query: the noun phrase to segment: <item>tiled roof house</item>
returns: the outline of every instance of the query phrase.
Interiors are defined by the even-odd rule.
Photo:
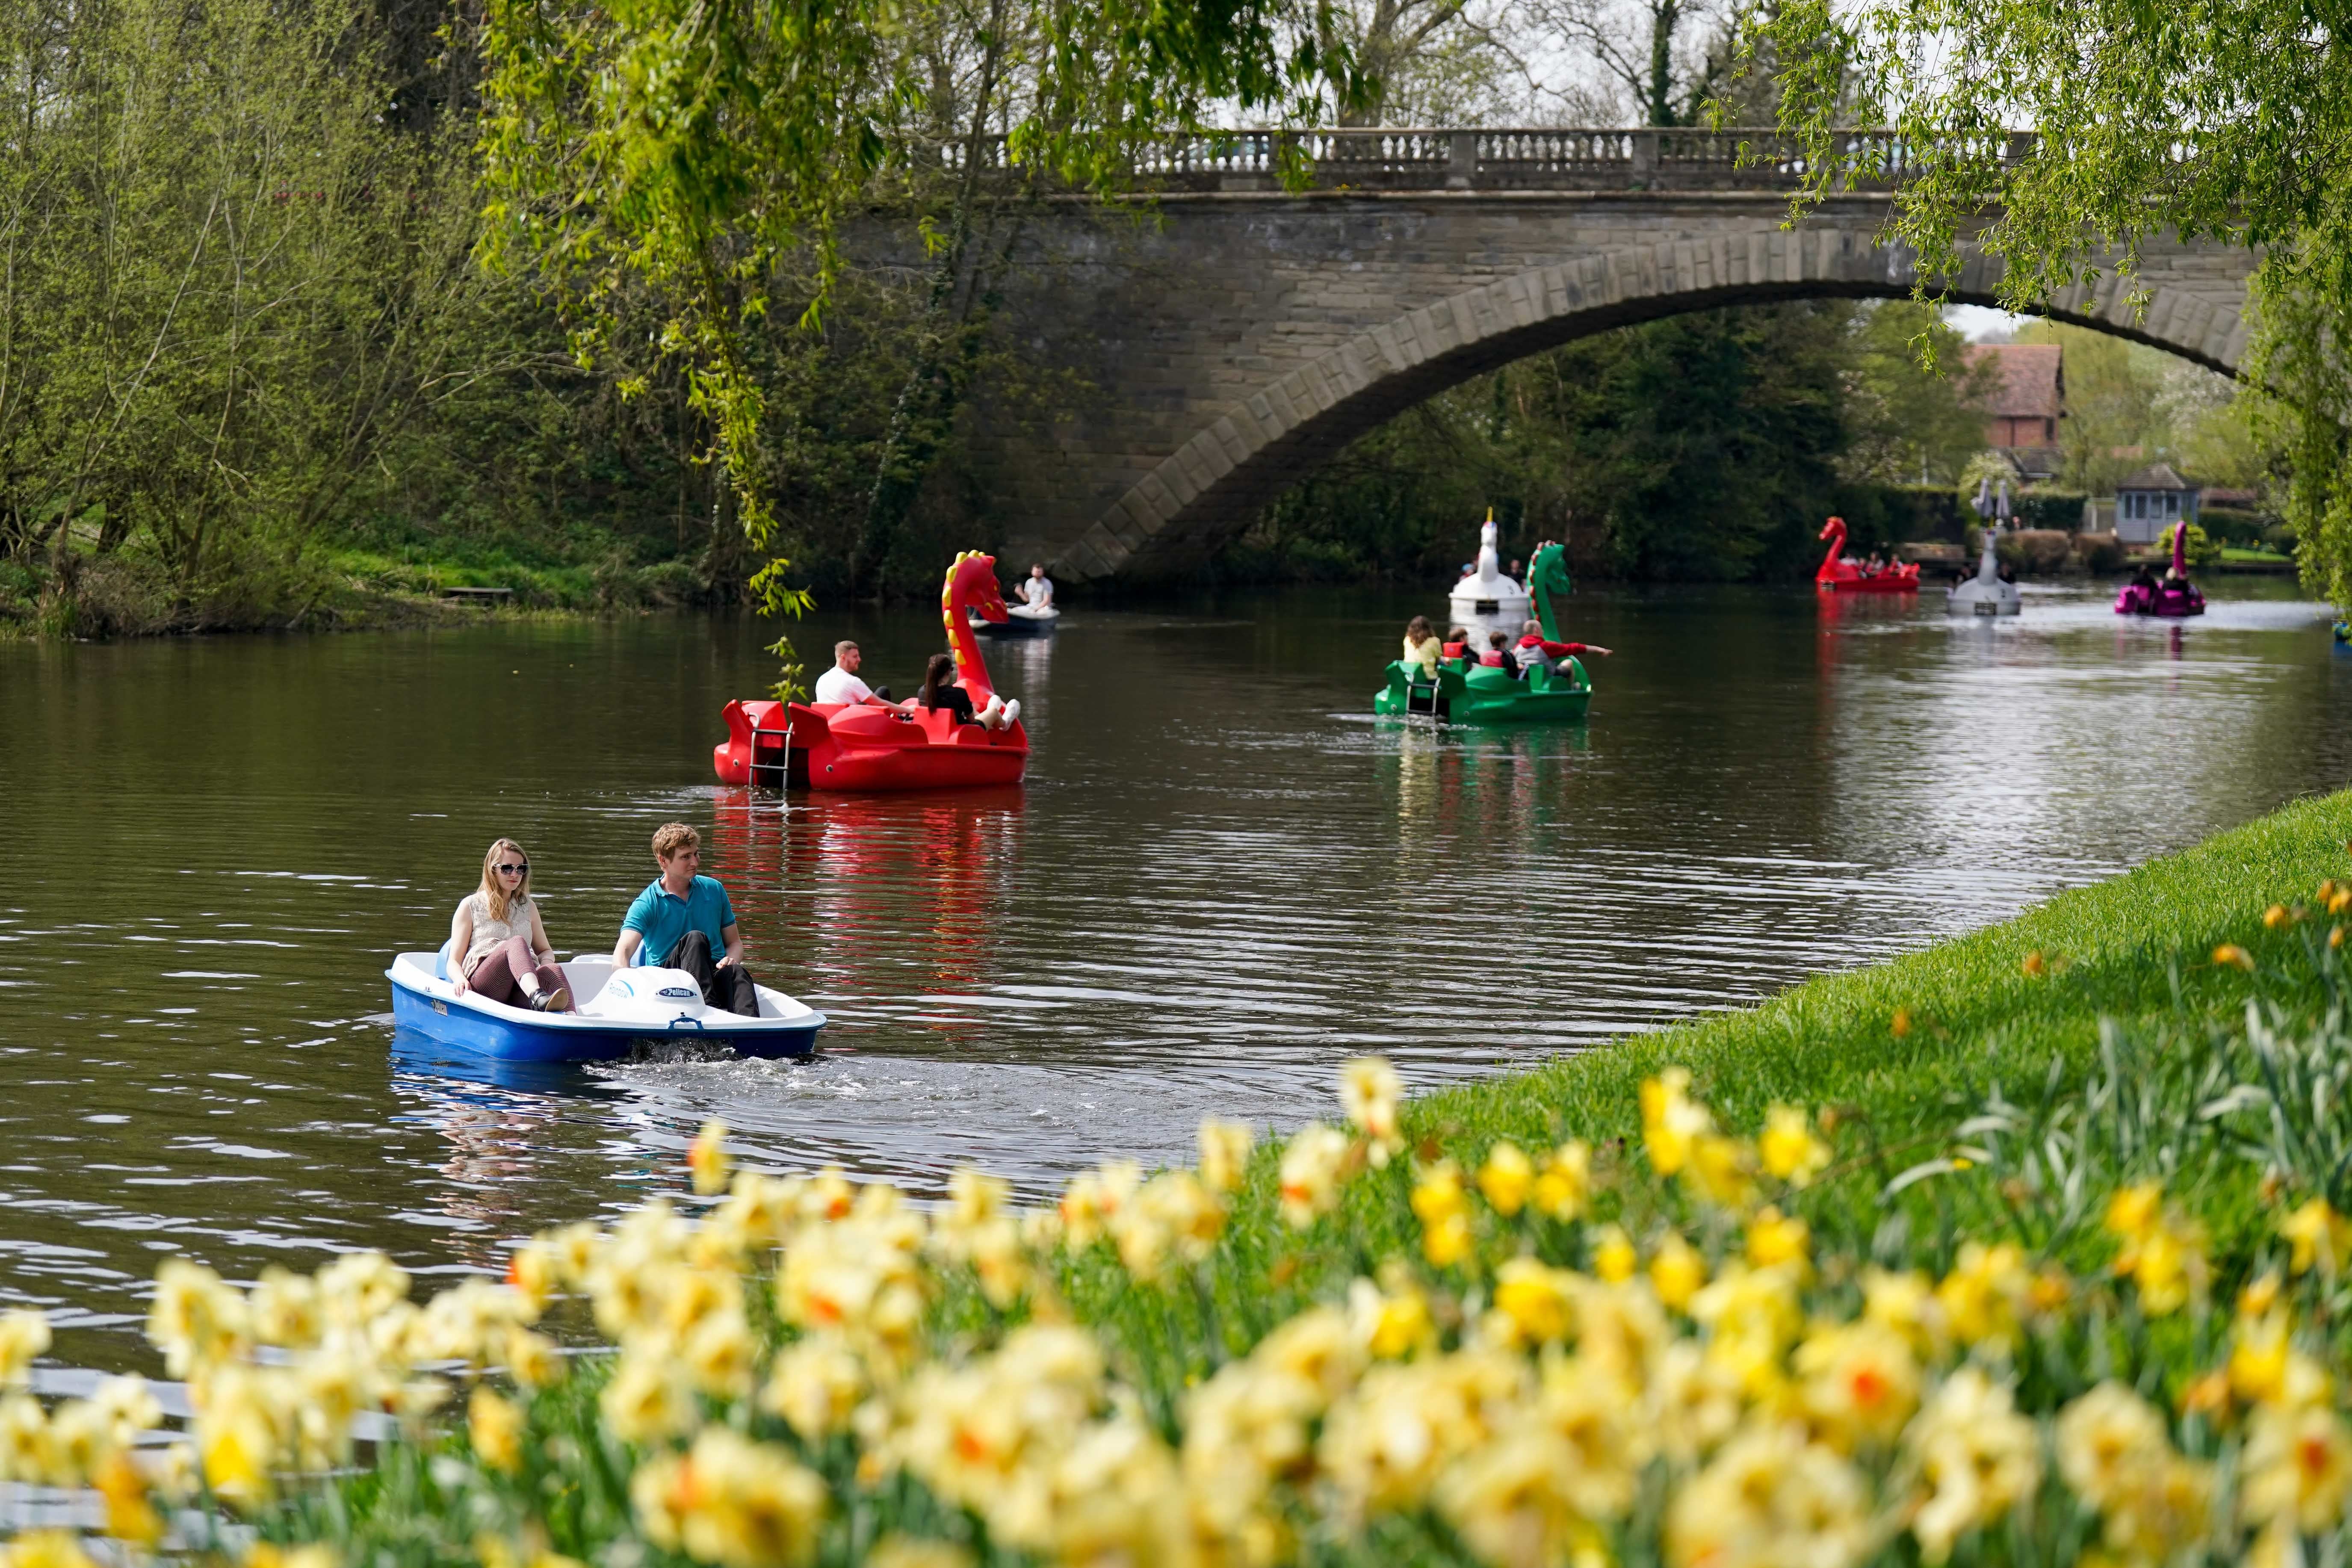
[[[1989,360],[1999,368],[1987,400],[1987,444],[2005,453],[2025,479],[2045,479],[2055,476],[2063,464],[2058,426],[2066,416],[2062,346],[2055,344],[1974,344],[1964,350],[1965,362],[1972,370]]]

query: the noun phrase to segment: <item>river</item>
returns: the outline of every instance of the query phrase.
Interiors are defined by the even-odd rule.
[[[2118,622],[2092,593],[2035,589],[2021,622],[1947,625],[1937,594],[1922,604],[1817,605],[1808,590],[1583,590],[1572,632],[1610,647],[1586,725],[1488,733],[1373,722],[1369,696],[1417,596],[1360,592],[1234,595],[1142,610],[1075,607],[1054,640],[991,649],[1000,687],[1023,700],[1035,750],[1026,787],[981,798],[783,796],[719,789],[709,767],[720,704],[772,679],[756,624],[683,616],[585,625],[506,621],[427,633],[0,647],[0,792],[17,827],[1,892],[0,1302],[48,1306],[68,1363],[152,1368],[136,1335],[153,1265],[184,1250],[239,1279],[368,1244],[426,1275],[497,1266],[513,1237],[679,1186],[681,1150],[706,1117],[723,1118],[750,1158],[804,1169],[830,1161],[930,1193],[958,1163],[981,1163],[1040,1195],[1097,1158],[1181,1159],[1207,1112],[1286,1129],[1328,1110],[1337,1061],[1380,1050],[1422,1089],[1755,1000],[1819,971],[1871,962],[1984,923],[2352,775],[2352,660],[2332,648],[2322,611],[2257,584],[2182,628]],[[732,889],[756,975],[832,1016],[814,1063],[680,1062],[492,1076],[393,1029],[383,969],[393,951],[436,946],[493,836],[520,839],[558,948],[602,951],[651,868],[647,837],[671,817],[705,830],[707,868]],[[814,668],[837,636],[864,642],[868,675],[908,689],[940,628],[917,612],[815,615],[794,630]]]

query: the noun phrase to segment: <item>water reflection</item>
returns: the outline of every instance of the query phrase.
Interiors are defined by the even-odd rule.
[[[992,676],[1023,703],[1035,749],[1029,784],[999,796],[787,797],[715,787],[707,768],[719,703],[765,686],[767,628],[701,619],[364,637],[0,648],[0,787],[25,821],[73,824],[72,853],[15,863],[0,890],[0,1039],[16,1090],[0,1110],[0,1298],[64,1307],[66,1360],[145,1365],[135,1331],[156,1256],[187,1249],[237,1279],[366,1243],[420,1270],[495,1267],[507,1238],[677,1184],[683,1145],[714,1114],[776,1164],[841,1163],[932,1190],[960,1163],[985,1163],[1037,1194],[1106,1152],[1181,1158],[1205,1111],[1288,1126],[1328,1110],[1333,1063],[1363,1048],[1390,1052],[1417,1088],[1753,999],[1822,968],[1895,952],[2195,838],[2352,771],[2352,673],[2313,607],[2250,591],[2184,626],[2118,621],[2101,592],[2032,589],[2015,621],[1946,617],[1941,601],[1721,591],[1580,593],[1575,635],[1612,647],[1583,726],[1485,730],[1372,721],[1369,700],[1414,598],[1323,593],[1203,600],[1176,610],[1074,610],[1055,637],[989,643]],[[578,1070],[497,1067],[443,1055],[384,1019],[386,956],[436,941],[494,834],[530,844],[551,928],[564,952],[602,950],[653,869],[646,837],[670,817],[706,827],[709,868],[730,886],[757,974],[833,1015],[824,1054],[806,1065],[674,1060]],[[810,649],[852,635],[896,685],[940,642],[935,616],[816,620],[795,632]]]

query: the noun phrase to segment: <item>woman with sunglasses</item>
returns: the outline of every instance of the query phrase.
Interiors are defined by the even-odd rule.
[[[459,903],[452,922],[450,981],[457,994],[478,992],[489,1001],[521,1005],[541,1012],[570,1012],[572,1003],[535,902],[529,893],[530,866],[525,851],[512,840],[501,837],[491,846],[484,859],[480,888]]]

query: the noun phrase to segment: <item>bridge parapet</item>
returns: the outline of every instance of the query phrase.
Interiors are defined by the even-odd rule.
[[[1388,128],[1316,131],[1249,130],[1145,139],[1130,148],[1128,169],[1135,189],[1148,192],[1283,191],[1283,170],[1298,168],[1308,190],[1341,192],[1504,191],[1794,191],[1810,169],[1802,144],[1774,127],[1707,130],[1683,128]],[[1920,167],[1915,147],[1892,130],[1858,128],[1836,132],[1838,185],[1855,190],[1888,190]],[[2037,139],[2031,132],[1998,132],[1977,139],[1957,150],[2008,166],[2032,158]],[[1005,137],[991,135],[977,143],[985,169],[1010,174],[1014,168]],[[944,168],[961,170],[971,145],[957,142],[936,150]]]

